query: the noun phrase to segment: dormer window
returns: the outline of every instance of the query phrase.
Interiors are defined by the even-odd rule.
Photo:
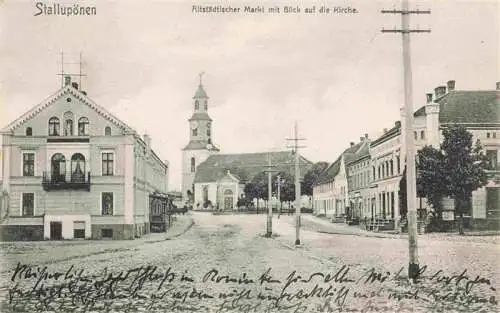
[[[81,117],[78,121],[78,135],[81,136],[88,136],[89,134],[89,119],[86,117]]]
[[[195,102],[195,110],[199,110],[199,102],[197,99]]]
[[[26,136],[32,136],[32,128],[31,127],[27,127],[26,130]]]
[[[111,136],[111,127],[107,126],[105,128],[105,136]]]
[[[59,136],[60,130],[60,123],[59,118],[55,117],[53,117],[49,119],[49,136]]]
[[[64,113],[64,136],[73,136],[73,113],[68,111]]]

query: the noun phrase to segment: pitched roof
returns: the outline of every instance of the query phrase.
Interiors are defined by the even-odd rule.
[[[202,84],[200,84],[197,89],[193,98],[194,99],[208,99],[207,93],[205,91]]]
[[[377,145],[382,143],[390,139],[399,135],[400,135],[401,131],[401,125],[400,123],[396,123],[398,124],[394,126],[389,130],[376,139],[374,141],[370,142],[370,146],[373,147],[377,146]]]
[[[281,152],[233,154],[220,154],[211,156],[197,167],[194,182],[199,183],[215,182],[225,176],[229,169],[231,174],[243,181],[249,180],[259,173],[267,170],[268,162],[268,156],[271,155],[271,162],[273,166],[276,166],[275,170],[292,173],[294,169],[294,156],[292,152],[286,151]],[[301,156],[299,161],[302,177],[305,173],[313,163]]]
[[[36,117],[40,112],[56,102],[60,98],[69,94],[79,100],[84,104],[90,107],[100,115],[118,127],[124,130],[132,133],[136,133],[131,127],[126,124],[102,107],[97,104],[83,93],[70,85],[68,85],[63,87],[37,105],[3,128],[1,132],[11,132],[22,125],[26,122]]]
[[[369,149],[370,145],[370,141],[369,139],[365,139],[363,142],[363,143],[360,148],[356,151],[356,153],[351,156],[353,157],[350,157],[348,162],[345,163],[353,163],[366,157],[369,157],[370,155],[370,151]]]
[[[495,90],[489,91],[454,91],[450,92],[436,101],[440,104],[440,109],[439,120],[440,124],[447,123],[458,123],[477,124],[500,123],[500,115],[499,92]]]
[[[202,150],[207,149],[207,146],[209,144],[205,141],[190,141],[183,150]],[[212,144],[212,147],[209,149],[215,151],[221,151],[216,146]]]
[[[344,158],[344,164],[346,164],[354,159],[356,154],[360,148],[362,148],[364,141],[362,141],[348,148],[339,156],[337,160],[324,170],[319,176],[314,185],[319,185],[325,183],[330,182],[334,180],[336,175],[340,172],[342,162],[342,158]]]
[[[315,182],[314,185],[318,185],[329,182],[334,180],[334,178],[338,173],[340,170],[342,155],[340,155],[337,159],[336,161],[335,161],[331,164],[320,174],[318,178]]]

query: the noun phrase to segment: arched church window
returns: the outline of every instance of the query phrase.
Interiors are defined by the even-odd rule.
[[[105,128],[105,136],[111,136],[111,127],[107,126]]]
[[[192,136],[197,136],[198,134],[198,130],[199,129],[195,128],[193,129],[192,130]]]
[[[60,123],[59,118],[55,117],[51,117],[49,120],[49,136],[59,136],[60,127]]]
[[[26,130],[26,136],[32,136],[32,128],[31,127],[27,127]]]
[[[204,102],[204,110],[207,111],[208,109],[208,102],[206,99]]]
[[[73,136],[73,113],[69,111],[67,112],[65,112],[63,117],[64,119],[64,135],[67,136]]]
[[[88,136],[89,134],[89,119],[86,117],[81,117],[78,121],[78,135],[81,136]]]
[[[191,168],[191,172],[194,173],[196,168],[195,159],[193,156],[190,161]]]
[[[199,110],[199,102],[197,99],[195,102],[195,110]]]
[[[207,123],[207,128],[206,132],[208,137],[212,136],[211,135],[211,124],[209,123]]]

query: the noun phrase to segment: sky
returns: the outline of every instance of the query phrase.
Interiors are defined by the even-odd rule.
[[[402,35],[381,32],[382,28],[400,27],[400,15],[380,14],[381,9],[400,8],[400,1],[372,1],[364,0],[308,1],[279,0],[258,2],[267,8],[272,6],[301,5],[302,14],[241,14],[192,13],[192,6],[222,3],[240,8],[253,3],[234,0],[224,1],[90,1],[45,1],[49,4],[96,6],[96,16],[36,16],[35,0],[2,0],[0,7],[0,129],[60,88],[61,50],[65,55],[65,62],[78,62],[82,52],[83,88],[89,97],[124,121],[138,132],[150,134],[154,151],[170,163],[170,190],[181,190],[181,149],[188,143],[189,133],[188,119],[193,111],[192,99],[199,80],[198,73],[204,72],[203,83],[210,98],[209,113],[213,120],[213,138],[222,153],[264,152],[287,149],[287,139],[293,136],[294,121],[298,122],[299,137],[305,138],[302,154],[311,161],[333,162],[348,145],[366,133],[372,138],[379,136],[384,128],[391,128],[399,117],[399,107],[403,105]],[[425,104],[425,94],[449,80],[456,80],[456,90],[492,90],[500,79],[499,54],[499,6],[497,0],[410,1],[410,8],[431,9],[431,15],[411,15],[411,27],[430,28],[432,33],[415,33],[411,37],[414,109]],[[357,8],[358,14],[305,14],[303,8],[322,5]],[[65,65],[67,70],[79,70],[77,65]]]

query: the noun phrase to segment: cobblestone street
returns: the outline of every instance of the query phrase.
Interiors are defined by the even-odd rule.
[[[266,219],[264,215],[214,215],[207,213],[193,213],[194,226],[182,235],[166,240],[155,236],[134,241],[16,243],[4,250],[1,278],[2,292],[4,298],[2,312],[165,312],[350,312],[494,312],[498,310],[496,290],[500,279],[497,267],[499,252],[494,242],[475,242],[447,240],[426,236],[419,238],[420,265],[424,267],[421,281],[415,285],[405,279],[407,260],[407,241],[402,238],[373,238],[360,236],[317,233],[311,227],[301,232],[302,245],[297,248],[293,245],[295,234],[292,215],[273,219],[274,238],[264,238]],[[47,253],[40,253],[55,245],[64,246],[64,249],[52,249],[53,263]],[[34,267],[30,269],[17,265],[17,261]]]

